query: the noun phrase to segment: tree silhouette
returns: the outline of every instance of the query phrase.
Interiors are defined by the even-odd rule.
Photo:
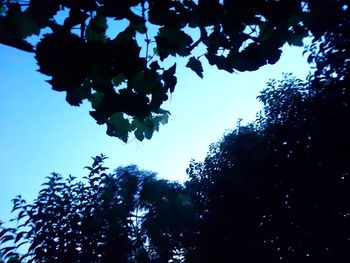
[[[94,162],[91,167],[87,167],[90,171],[89,175],[82,181],[77,181],[71,176],[65,180],[58,173],[53,173],[43,187],[33,204],[27,204],[20,196],[15,198],[13,211],[17,212],[18,227],[13,229],[4,228],[0,235],[0,242],[4,245],[1,249],[3,256],[12,260],[19,259],[18,263],[28,258],[29,262],[95,262],[166,262],[179,260],[186,255],[185,240],[194,217],[191,203],[182,186],[176,183],[156,179],[154,173],[140,170],[135,166],[120,167],[111,174],[106,173],[107,168],[103,166],[103,162],[106,157],[102,155],[94,158]],[[28,243],[27,252],[20,256],[17,249]]]
[[[350,235],[350,205],[349,201],[350,171],[347,150],[350,146],[349,127],[349,86],[348,56],[349,52],[348,21],[344,19],[334,30],[326,33],[324,37],[313,42],[311,57],[315,62],[316,71],[310,76],[308,82],[303,82],[288,75],[281,81],[272,81],[259,97],[264,104],[263,115],[250,125],[239,127],[227,135],[218,143],[213,145],[203,163],[192,162],[188,171],[191,179],[188,184],[195,207],[200,219],[195,253],[196,263],[206,260],[225,262],[338,262],[350,259],[347,251]]]

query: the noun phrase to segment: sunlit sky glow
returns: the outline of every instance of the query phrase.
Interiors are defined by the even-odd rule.
[[[0,53],[1,57],[0,72],[1,101],[0,106],[1,133],[0,140],[0,220],[7,221],[12,205],[10,199],[21,193],[29,202],[33,200],[45,179],[51,172],[57,172],[65,176],[71,175],[81,177],[88,173],[83,167],[91,164],[91,157],[104,152],[109,158],[106,163],[111,169],[122,165],[135,164],[141,168],[157,172],[159,177],[182,181],[187,180],[186,169],[191,158],[201,160],[205,157],[209,144],[218,140],[227,129],[233,129],[239,117],[246,123],[254,119],[261,106],[256,97],[270,78],[280,79],[283,72],[291,72],[299,78],[305,78],[309,71],[309,66],[302,54],[303,49],[285,46],[281,60],[273,66],[266,66],[255,72],[230,74],[207,65],[204,58],[204,79],[200,79],[189,69],[185,67],[186,61],[179,60],[177,70],[178,83],[174,92],[164,107],[172,113],[169,123],[161,128],[159,133],[155,133],[151,140],[141,142],[133,140],[126,144],[105,134],[106,127],[97,125],[94,120],[88,113],[90,109],[87,103],[79,107],[71,107],[65,101],[65,94],[50,90],[49,84],[45,82],[48,78],[37,72],[37,66],[32,55],[0,44]]]

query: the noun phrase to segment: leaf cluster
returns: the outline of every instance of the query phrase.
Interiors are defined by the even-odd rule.
[[[154,131],[158,131],[159,125],[166,123],[170,113],[160,108],[174,90],[176,85],[175,66],[168,68],[170,59],[179,56],[188,59],[187,67],[191,69],[202,79],[204,74],[201,60],[206,58],[209,63],[229,72],[258,70],[263,65],[277,63],[281,54],[281,47],[286,43],[292,45],[303,46],[302,40],[310,33],[317,37],[334,27],[346,13],[347,1],[309,0],[262,1],[249,1],[189,0],[183,1],[161,0],[127,0],[123,1],[101,0],[55,0],[49,1],[42,0],[14,1],[0,1],[0,43],[34,53],[39,66],[39,72],[51,77],[49,82],[54,90],[66,93],[66,101],[75,107],[88,100],[93,109],[90,113],[98,124],[107,124],[107,135],[118,137],[126,143],[131,132],[139,140],[150,139]],[[121,28],[116,36],[108,33],[113,21],[117,21]],[[38,43],[28,42],[28,37],[38,35],[40,40]],[[124,29],[122,25],[126,20],[128,24]]]

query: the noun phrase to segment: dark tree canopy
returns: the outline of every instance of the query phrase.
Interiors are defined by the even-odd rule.
[[[94,158],[94,164],[89,168],[90,172],[81,182],[70,176],[66,179],[54,172],[44,184],[33,204],[28,204],[19,196],[14,199],[13,211],[16,215],[17,227],[0,231],[0,240],[2,256],[18,262],[55,262],[69,263],[110,262],[137,262],[141,263],[154,262],[166,262],[183,259],[187,252],[184,248],[188,246],[186,241],[191,233],[190,229],[194,220],[194,216],[192,206],[184,187],[179,184],[156,178],[154,173],[141,170],[134,166],[120,167],[112,173],[107,173],[107,168],[103,166],[103,162],[106,157],[102,155]],[[27,253],[20,255],[18,248],[25,250],[27,244]]]
[[[89,100],[93,109],[89,114],[100,124],[107,124],[107,134],[127,141],[129,133],[133,132],[137,139],[151,138],[154,131],[159,129],[159,125],[167,122],[170,113],[160,107],[176,87],[176,63],[169,66],[170,57],[185,57],[188,61],[187,66],[202,78],[204,73],[201,60],[206,59],[209,63],[229,72],[256,70],[263,65],[276,63],[279,59],[282,47],[285,43],[301,46],[303,38],[310,33],[314,36],[319,37],[339,23],[339,19],[347,12],[347,1],[323,0],[270,0],[266,1],[254,0],[245,1],[193,0],[125,0],[121,1],[105,0],[30,0],[26,1],[12,0],[0,0],[0,43],[34,53],[38,63],[40,72],[50,77],[49,82],[54,90],[67,92],[66,100],[72,105],[80,105],[83,100]],[[108,27],[118,27],[121,31],[116,35],[107,34]],[[35,43],[27,38],[38,34],[40,41]],[[205,51],[199,51],[195,48],[199,46],[205,47]],[[122,26],[127,21],[127,27]]]
[[[350,237],[350,165],[348,151],[350,144],[350,135],[349,64],[350,47],[348,34],[349,18],[338,25],[333,32],[328,32],[311,55],[316,64],[316,70],[306,83],[287,75],[283,81],[272,81],[259,97],[264,105],[263,115],[250,125],[239,127],[211,147],[207,157],[203,163],[192,162],[189,169],[191,196],[200,219],[196,248],[196,262],[201,262],[205,260],[223,262],[342,262],[350,260],[348,252]]]

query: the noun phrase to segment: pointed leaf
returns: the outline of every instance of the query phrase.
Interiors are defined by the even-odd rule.
[[[191,69],[201,78],[203,78],[203,69],[202,64],[199,60],[194,57],[191,57],[188,62],[186,66],[187,67]]]
[[[2,244],[6,242],[14,239],[14,236],[12,235],[3,235],[5,236],[1,237],[0,242]]]
[[[107,122],[107,134],[111,136],[115,136],[121,139],[122,141],[127,142],[128,138],[128,134],[131,126],[128,120],[124,118],[124,116],[122,112],[118,112],[113,114]]]

